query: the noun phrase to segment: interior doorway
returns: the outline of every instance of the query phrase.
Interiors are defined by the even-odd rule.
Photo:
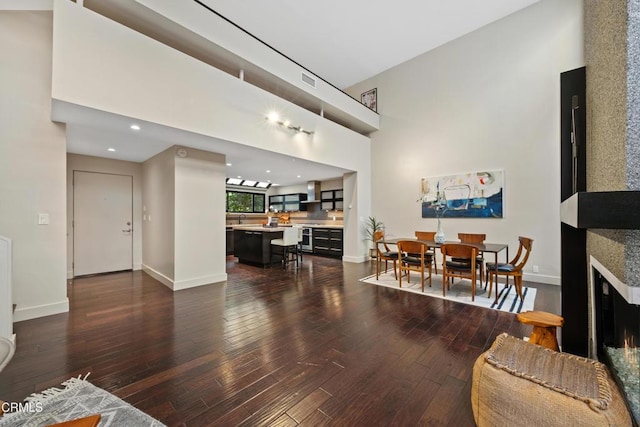
[[[126,270],[132,270],[133,264],[133,176],[113,174],[78,171],[73,171],[73,277]]]

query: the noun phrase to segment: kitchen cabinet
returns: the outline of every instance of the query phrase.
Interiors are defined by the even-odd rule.
[[[233,255],[234,253],[234,240],[233,231],[232,227],[226,227],[226,255]]]
[[[342,188],[337,190],[327,190],[321,192],[321,210],[343,210],[343,192]]]
[[[293,193],[291,194],[277,195],[269,197],[269,207],[276,211],[280,212],[284,212],[307,211],[307,205],[301,202],[307,201],[307,194],[303,193]]]
[[[282,228],[273,229],[253,227],[247,227],[234,230],[234,255],[238,258],[239,262],[248,264],[264,266],[269,265],[271,261],[271,239],[282,238],[283,232]],[[281,256],[274,260],[280,261]]]
[[[319,255],[323,255],[337,257],[341,257],[343,254],[343,229],[339,228],[314,228],[313,233],[313,253]]]

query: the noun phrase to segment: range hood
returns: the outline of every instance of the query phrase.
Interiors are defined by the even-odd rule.
[[[321,189],[321,185],[320,181],[309,181],[307,184],[307,201],[301,201],[301,203],[320,203],[321,199],[321,194],[320,196]]]
[[[608,191],[604,192],[577,192],[561,203],[561,221],[575,228],[588,229],[640,229],[640,191]]]

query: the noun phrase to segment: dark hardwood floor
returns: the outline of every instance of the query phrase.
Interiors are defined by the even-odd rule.
[[[170,426],[245,425],[433,425],[474,426],[470,402],[472,363],[503,331],[520,337],[530,334],[530,327],[519,324],[514,315],[362,283],[357,280],[373,272],[374,263],[350,264],[327,258],[306,256],[302,269],[265,269],[237,264],[234,258],[227,258],[228,283],[173,292],[143,272],[128,272],[73,280],[68,287],[70,313],[15,323],[18,347],[13,360],[0,375],[0,400],[20,401],[31,393],[59,384],[70,377],[91,373],[89,380]],[[535,309],[559,313],[559,287],[527,283],[539,287]]]

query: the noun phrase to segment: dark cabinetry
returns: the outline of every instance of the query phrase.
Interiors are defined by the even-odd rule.
[[[343,210],[343,189],[337,190],[329,190],[321,192],[321,210]]]
[[[307,205],[301,202],[307,201],[307,194],[303,193],[292,193],[294,194],[275,195],[269,197],[269,207],[276,211],[282,212],[307,211]]]
[[[336,228],[314,228],[313,233],[313,248],[314,254],[341,257],[343,253],[343,230]]]
[[[231,227],[227,227],[229,228],[226,228],[226,255],[233,255],[234,253],[234,241],[233,230]]]
[[[271,252],[271,240],[282,237],[283,232],[260,231],[234,230],[234,255],[238,258],[239,262],[264,266],[270,264]]]

